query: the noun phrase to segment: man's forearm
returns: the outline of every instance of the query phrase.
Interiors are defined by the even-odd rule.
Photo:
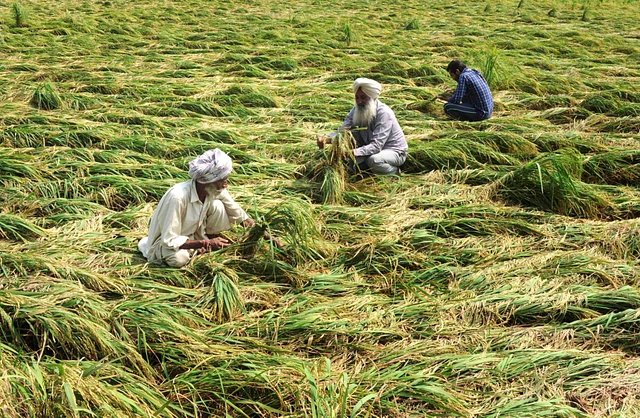
[[[208,240],[187,240],[181,247],[180,245],[180,249],[197,249],[202,248],[206,246],[206,241]]]
[[[453,95],[449,98],[448,102],[457,104],[461,103],[466,92],[466,83],[464,80],[460,80],[458,86],[455,91]]]
[[[227,239],[220,237],[216,237],[211,239],[199,240],[189,240],[179,248],[182,249],[190,250],[195,249],[199,249],[203,251],[216,250],[224,248],[230,245],[230,243]]]

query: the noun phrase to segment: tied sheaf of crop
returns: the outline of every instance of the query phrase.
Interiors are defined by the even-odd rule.
[[[203,416],[376,417],[443,416],[639,416],[640,379],[637,336],[640,325],[640,187],[640,60],[639,3],[631,0],[452,2],[403,0],[398,2],[339,1],[201,1],[20,1],[7,3],[0,11],[0,329],[0,415],[10,417],[199,417]],[[223,235],[233,244],[224,250],[199,256],[179,271],[146,262],[136,248],[160,199],[170,186],[188,179],[188,161],[211,148],[220,148],[234,159],[229,191],[257,223],[248,231],[238,226]],[[410,145],[401,178],[351,176],[340,160],[349,135],[340,132],[333,146],[318,151],[315,137],[336,131],[353,105],[352,81],[367,76],[383,84],[381,100],[393,109]],[[437,95],[456,86],[444,68],[454,58],[483,71],[495,97],[494,117],[476,124],[447,120]]]

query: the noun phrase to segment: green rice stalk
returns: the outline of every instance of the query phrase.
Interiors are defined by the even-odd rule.
[[[586,22],[590,20],[589,13],[589,9],[586,7],[584,7],[583,13],[581,17],[581,21]]]
[[[326,150],[321,153],[321,159],[316,164],[312,171],[313,175],[312,180],[320,183],[320,191],[323,204],[337,205],[343,202],[348,173],[344,165],[345,163],[343,156],[348,155],[352,155],[351,151],[355,145],[355,139],[349,129],[338,133],[332,140],[332,144],[329,148],[328,153]],[[355,161],[351,157],[351,161],[355,166]]]
[[[321,195],[323,196],[322,203],[326,205],[340,205],[343,201],[343,195],[345,187],[345,174],[344,169],[340,166],[328,165],[324,167],[323,180],[320,189]]]
[[[190,268],[194,275],[202,280],[202,283],[209,286],[208,290],[201,298],[199,304],[205,313],[206,317],[220,323],[234,319],[240,311],[244,309],[244,304],[238,286],[238,275],[231,269],[222,264],[215,261],[210,257],[203,257],[196,260],[191,264]]]
[[[404,61],[394,57],[383,56],[382,60],[368,70],[371,72],[376,74],[376,78],[384,82],[384,77],[382,79],[381,76],[399,77],[407,77],[409,70],[410,66]]]
[[[640,151],[634,150],[625,150],[623,151],[614,151],[589,157],[584,163],[585,176],[585,180],[590,182],[615,185],[619,184],[634,185],[640,180]]]
[[[34,128],[28,125],[26,126],[21,126],[4,129],[0,133],[0,137],[3,146],[19,148],[33,148],[45,145],[46,136],[42,131],[41,127]]]
[[[194,367],[175,377],[166,388],[172,392],[191,395],[200,407],[214,416],[224,416],[225,411],[231,411],[239,416],[251,416],[255,414],[280,416],[295,412],[294,406],[299,395],[299,383],[302,377],[299,371],[304,365],[300,359],[280,353],[273,353],[268,352],[246,352],[235,355],[210,356],[207,361]]]
[[[79,92],[88,93],[98,94],[103,95],[113,95],[122,94],[124,89],[121,85],[116,84],[112,82],[105,83],[93,83],[83,86],[78,89]]]
[[[51,173],[47,166],[33,163],[33,154],[24,149],[19,150],[10,148],[3,148],[0,148],[0,174],[5,180],[8,176],[27,179],[31,182],[38,182],[51,177]]]
[[[609,216],[612,208],[611,204],[591,186],[580,181],[583,170],[581,156],[575,150],[568,149],[555,153],[544,154],[512,172],[507,174],[489,186],[495,189],[499,195],[510,201],[565,215],[587,218],[601,218]]]
[[[89,129],[80,129],[68,130],[47,140],[47,145],[51,145],[66,146],[74,148],[82,148],[101,147],[105,145],[108,140],[108,133],[97,130]]]
[[[176,107],[198,114],[207,116],[220,117],[228,116],[227,110],[226,111],[215,104],[206,102],[200,102],[185,102],[179,103]]]
[[[493,236],[499,234],[527,236],[528,235],[543,236],[542,232],[534,226],[526,222],[517,220],[501,219],[463,218],[456,218],[452,219],[434,220],[423,221],[418,223],[413,227],[432,231],[436,236],[443,237],[487,236]]]
[[[255,256],[263,241],[267,230],[267,225],[263,224],[255,224],[249,231],[246,235],[242,243],[240,244],[241,248],[242,257],[245,259],[250,259]]]
[[[575,408],[566,404],[566,399],[559,399],[541,400],[534,397],[523,397],[520,399],[512,401],[508,401],[504,404],[498,406],[493,414],[487,415],[487,417],[496,418],[504,416],[557,417],[586,417],[587,415],[583,413],[581,409]]]
[[[46,235],[46,230],[43,229],[27,220],[26,220],[19,216],[11,214],[4,213],[0,215],[0,238],[3,238],[15,241],[27,241],[40,238]]]
[[[3,339],[10,338],[21,350],[36,351],[46,350],[47,354],[62,359],[71,359],[84,358],[97,361],[106,357],[121,359],[124,364],[132,370],[148,378],[154,375],[150,367],[131,346],[112,334],[109,326],[104,319],[91,314],[83,309],[84,304],[96,303],[94,301],[76,300],[72,298],[58,299],[55,295],[49,296],[48,292],[37,293],[33,292],[0,291],[0,314],[3,318],[0,324],[0,329]]]
[[[297,289],[303,288],[307,283],[309,279],[309,275],[297,267],[292,265],[285,259],[280,259],[274,256],[275,252],[273,253],[269,250],[268,254],[260,253],[249,259],[232,259],[228,261],[228,265],[236,270],[241,271],[249,275],[255,276],[266,281],[275,281],[279,283],[285,283]]]
[[[399,356],[393,356],[397,359],[391,360],[383,370],[377,367],[370,367],[360,373],[358,377],[360,384],[375,390],[379,390],[379,402],[382,408],[391,408],[401,400],[402,402],[410,400],[417,402],[422,411],[438,411],[447,416],[465,416],[469,414],[468,405],[468,396],[456,390],[446,380],[440,370],[433,372],[429,371],[433,366],[432,362],[410,363],[399,359]]]
[[[265,95],[253,92],[255,93],[221,96],[216,98],[215,102],[222,106],[230,106],[239,105],[247,107],[264,108],[278,108],[282,105],[275,99]]]
[[[417,254],[397,241],[389,239],[379,239],[381,240],[362,243],[348,248],[344,248],[338,258],[338,264],[342,265],[345,270],[354,267],[360,271],[378,275],[384,275],[392,273],[401,273],[405,270],[418,270],[423,268],[424,257]]]
[[[564,148],[576,148],[581,154],[600,153],[610,151],[608,147],[595,141],[592,141],[580,135],[576,135],[575,133],[570,133],[568,134],[560,134],[536,135],[531,138],[531,142],[534,143],[541,152],[554,152]]]
[[[235,133],[231,131],[225,130],[204,129],[200,129],[190,133],[190,135],[213,143],[220,143],[230,145],[236,145],[242,142]]]
[[[411,153],[409,153],[407,162],[405,166],[407,172],[417,172],[437,170],[472,168],[485,168],[484,164],[489,164],[513,166],[519,164],[519,160],[509,155],[503,153],[493,148],[492,144],[486,145],[469,138],[455,138],[453,139],[438,139],[414,146]]]
[[[625,133],[636,134],[640,131],[640,117],[626,116],[628,117],[623,117],[615,118],[611,120],[606,120],[597,128],[603,132]]]
[[[489,147],[493,150],[501,153],[510,154],[524,158],[538,155],[538,147],[532,142],[521,135],[515,133],[505,132],[469,131],[460,131],[442,130],[436,137],[443,139],[451,138],[455,140],[463,139],[481,144]]]
[[[418,19],[419,18],[413,18],[405,25],[404,29],[407,30],[419,30],[420,28],[420,23]]]
[[[461,150],[450,146],[449,141],[431,141],[426,144],[415,148],[408,155],[404,168],[405,172],[418,172],[449,169],[459,169],[467,167],[477,168],[479,164],[468,156]]]
[[[205,319],[210,313],[204,311],[201,305],[201,296],[205,293],[205,289],[197,289],[193,291],[181,290],[168,294],[155,290],[148,286],[152,293],[146,298],[137,296],[118,304],[113,311],[115,333],[127,335],[131,345],[135,346],[138,354],[150,365],[163,364],[163,372],[167,375],[174,375],[184,371],[186,358],[201,358],[203,352],[207,352],[207,343],[202,331],[213,326],[212,322]],[[168,288],[165,284],[161,288]]]
[[[580,104],[580,107],[591,112],[607,114],[608,115],[616,115],[619,109],[623,107],[621,98],[614,92],[608,91],[588,95]],[[623,114],[619,116],[628,116]]]
[[[580,319],[570,323],[564,324],[558,328],[562,330],[570,330],[582,341],[586,343],[593,341],[594,334],[606,346],[632,353],[637,353],[638,349],[637,344],[637,334],[640,330],[640,314],[638,309],[629,309],[624,311],[607,313],[596,318]]]
[[[33,107],[44,110],[53,110],[61,108],[63,104],[63,102],[54,85],[46,82],[39,85],[34,92],[31,98],[30,103]]]
[[[259,68],[266,70],[272,69],[284,71],[292,71],[296,70],[297,62],[294,58],[284,57],[280,58],[273,59],[267,62],[265,62],[259,65]]]
[[[0,365],[12,378],[6,380],[5,389],[0,389],[0,399],[13,402],[3,404],[3,414],[9,413],[13,416],[49,416],[72,417],[82,416],[96,410],[108,411],[109,416],[129,416],[133,414],[140,416],[156,415],[167,418],[186,416],[187,412],[166,398],[150,380],[141,381],[138,375],[133,374],[115,362],[103,361],[98,362],[82,360],[65,361],[53,359],[32,359],[6,356],[7,350],[1,350],[4,355]],[[3,396],[6,389],[13,395],[9,398]]]
[[[356,36],[355,32],[354,32],[349,23],[345,23],[342,28],[342,32],[341,39],[344,43],[345,42],[347,47],[351,46],[351,43],[355,40]]]
[[[26,9],[18,2],[14,2],[11,6],[11,10],[12,16],[14,20],[15,26],[19,28],[26,27],[28,26],[28,14]]]
[[[501,52],[494,46],[483,54],[479,66],[480,70],[491,89],[496,90],[502,87],[506,84],[505,76],[506,72],[504,70],[501,62],[502,56]],[[521,0],[521,2],[525,0]]]
[[[284,203],[273,208],[262,217],[261,227],[254,227],[250,233],[253,239],[247,238],[245,242],[251,242],[267,231],[285,243],[286,254],[294,259],[296,264],[304,263],[313,260],[321,260],[328,247],[323,244],[320,228],[317,216],[309,202],[296,198],[289,198]]]
[[[355,417],[360,409],[367,402],[373,399],[376,395],[371,393],[363,397],[359,392],[359,386],[353,382],[346,372],[340,373],[331,371],[331,363],[329,359],[325,359],[324,369],[320,367],[312,369],[305,366],[303,370],[305,377],[307,387],[304,394],[300,400],[301,404],[298,408],[304,411],[309,411],[312,417],[347,417],[347,412],[351,411],[350,416]]]

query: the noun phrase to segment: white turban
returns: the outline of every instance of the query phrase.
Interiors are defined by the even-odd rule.
[[[381,84],[371,79],[365,78],[359,78],[354,81],[353,87],[354,95],[360,87],[364,93],[368,96],[375,100],[378,98],[382,90]]]
[[[205,184],[219,181],[225,179],[232,172],[232,161],[230,157],[218,148],[217,148],[212,150],[207,151],[195,159],[189,162],[189,175],[199,183]]]

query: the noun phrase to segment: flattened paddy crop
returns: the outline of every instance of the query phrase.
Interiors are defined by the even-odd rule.
[[[7,417],[414,417],[640,416],[640,3],[632,0],[366,1],[127,1],[19,0],[0,7],[0,361],[0,416]],[[172,185],[187,179],[188,161],[214,147],[225,151],[235,160],[229,191],[258,224],[247,232],[238,227],[224,233],[233,245],[199,257],[182,270],[147,263],[136,247],[161,196]],[[352,81],[367,76],[383,84],[380,100],[392,107],[410,144],[401,178],[349,176],[339,159],[348,134],[338,135],[335,148],[316,149],[316,135],[334,132],[353,105]],[[484,72],[496,100],[493,118],[476,124],[447,120],[437,95],[456,86],[444,68],[454,58]],[[281,238],[284,249],[265,237],[265,231]]]

